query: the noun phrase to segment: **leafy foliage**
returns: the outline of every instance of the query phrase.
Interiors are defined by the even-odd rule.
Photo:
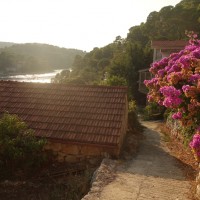
[[[144,35],[148,35],[148,37],[152,40],[167,39],[169,40],[182,39],[186,38],[185,34],[185,30],[192,30],[196,32],[200,32],[199,19],[200,14],[199,5],[199,0],[183,0],[174,7],[172,6],[167,6],[162,8],[159,12],[155,12],[155,11],[150,13],[145,24],[142,29]]]
[[[164,107],[170,108],[173,113],[171,117],[175,120],[179,120],[181,123],[181,125],[186,128],[182,131],[184,142],[188,142],[193,134],[200,131],[200,66],[200,40],[197,39],[197,35],[192,32],[188,32],[188,36],[190,37],[189,45],[179,52],[171,54],[170,56],[152,64],[150,71],[155,76],[152,80],[147,80],[144,82],[149,89],[148,100],[151,102],[155,102]],[[198,150],[197,152],[200,157],[200,151]]]
[[[164,116],[163,116],[165,112],[165,108],[163,106],[159,106],[156,102],[152,102],[148,103],[142,111],[143,120],[162,120]]]
[[[109,77],[102,82],[102,85],[117,86],[127,86],[127,82],[125,78],[118,76],[114,76],[116,75]]]
[[[136,105],[136,101],[132,100],[130,100],[129,103],[128,108],[129,106],[128,111],[131,112],[136,112],[137,106]]]
[[[19,118],[15,115],[11,115],[6,112],[0,120],[0,176],[6,175],[6,171],[10,176],[15,174],[18,169],[28,170],[26,169],[33,169],[40,166],[45,159],[43,152],[43,148],[45,144],[45,140],[41,139],[40,140],[36,139],[34,135],[32,130],[28,129],[27,125]]]

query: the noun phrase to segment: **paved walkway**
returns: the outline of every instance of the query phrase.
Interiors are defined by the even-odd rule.
[[[174,158],[168,154],[168,150],[160,140],[160,134],[157,130],[157,122],[143,122],[143,124],[146,128],[144,132],[145,139],[143,140],[137,157],[133,158],[130,162],[122,164],[117,168],[116,174],[116,178],[111,182],[103,187],[98,195],[91,195],[91,198],[86,198],[86,200],[90,199],[95,200],[188,200],[187,196],[188,196],[190,185],[188,181],[186,181],[181,171],[178,167]]]

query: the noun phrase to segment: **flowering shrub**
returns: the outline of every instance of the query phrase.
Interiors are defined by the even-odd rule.
[[[200,150],[196,152],[196,149],[200,149],[200,132],[198,131],[200,123],[200,40],[197,39],[197,35],[192,32],[189,32],[189,38],[190,36],[189,44],[182,50],[180,52],[171,54],[170,56],[152,64],[149,71],[154,75],[153,79],[144,81],[145,85],[149,88],[149,92],[147,97],[149,102],[157,102],[158,104],[167,108],[170,108],[173,113],[172,118],[175,120],[180,120],[183,126],[188,127],[188,126],[193,127],[193,134],[194,136],[190,145],[196,153],[200,156]]]
[[[200,161],[200,126],[199,126],[196,131],[196,134],[194,135],[192,140],[189,145],[191,146],[189,147],[191,147],[196,159],[199,161]]]

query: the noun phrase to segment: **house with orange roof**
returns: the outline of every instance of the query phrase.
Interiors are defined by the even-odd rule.
[[[165,40],[163,41],[152,41],[151,43],[151,47],[153,50],[153,62],[160,60],[165,57],[167,57],[172,53],[178,52],[184,48],[188,43],[188,41],[180,40],[168,41],[170,40]]]
[[[153,50],[153,62],[155,62],[162,59],[162,58],[167,57],[172,53],[178,52],[184,48],[188,43],[188,41],[180,40],[168,41],[170,40],[164,40],[160,41],[152,41],[151,43],[151,47]],[[139,91],[142,93],[146,94],[148,91],[146,87],[143,82],[145,81],[143,80],[148,80],[152,78],[152,74],[149,72],[149,68],[144,68],[146,69],[139,70]]]
[[[128,111],[127,94],[127,87],[91,86],[70,86],[62,84],[36,83],[32,83],[5,81],[0,81],[0,115],[7,111],[11,114],[17,114],[22,120],[26,122],[29,127],[34,130],[36,136],[42,138],[46,138],[48,142],[45,149],[52,149],[58,156],[59,160],[76,161],[85,157],[89,158],[95,156],[103,156],[108,155],[116,157],[119,155],[120,151],[127,128]]]

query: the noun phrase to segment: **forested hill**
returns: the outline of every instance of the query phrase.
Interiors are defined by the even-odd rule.
[[[186,37],[185,32],[186,30],[190,31],[194,31],[200,34],[200,0],[183,0],[174,7],[172,6],[167,6],[162,8],[159,12],[154,11],[149,14],[146,22],[138,26],[134,26],[129,29],[129,33],[127,39],[130,41],[134,42],[138,41],[140,44],[145,45],[151,40],[172,40],[185,39]]]
[[[84,56],[85,54],[86,53],[80,50],[61,48],[52,45],[33,43],[27,43],[25,44],[15,44],[11,46],[3,48],[0,49],[0,72],[3,73],[34,73],[47,72],[56,69],[65,69],[70,68],[76,55]]]
[[[102,48],[95,48],[83,57],[77,56],[73,64],[73,72],[68,71],[64,73],[57,75],[54,81],[57,82],[62,82],[70,84],[94,84],[117,85],[128,85],[130,93],[129,97],[136,99],[140,104],[144,98],[138,91],[138,70],[149,67],[153,60],[152,51],[150,45],[152,40],[173,40],[186,39],[185,30],[194,31],[200,33],[200,0],[183,0],[174,7],[170,6],[163,7],[159,12],[154,11],[149,14],[146,22],[130,28],[126,38],[122,38],[117,36],[113,43],[109,44]]]
[[[0,48],[8,47],[14,45],[16,43],[8,42],[0,42]]]

